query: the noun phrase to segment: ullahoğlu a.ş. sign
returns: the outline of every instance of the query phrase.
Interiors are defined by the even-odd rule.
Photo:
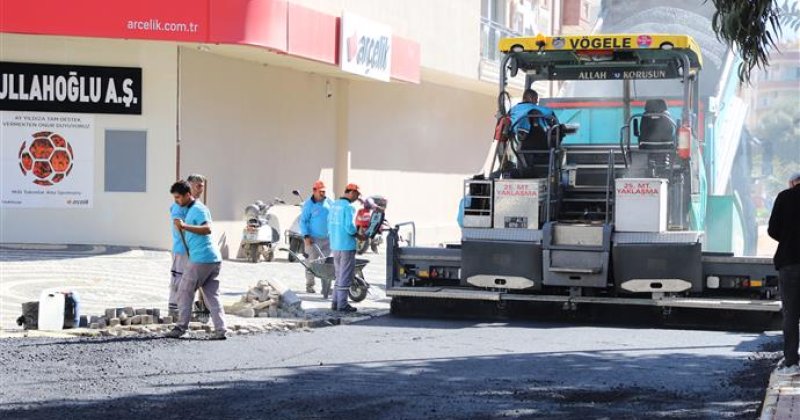
[[[141,114],[142,102],[141,68],[62,65],[0,62],[0,110],[17,111],[36,111],[111,114]]]

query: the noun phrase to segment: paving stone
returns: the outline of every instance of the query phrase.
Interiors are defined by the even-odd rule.
[[[105,310],[105,318],[108,319],[115,318],[116,316],[116,308],[110,308]]]
[[[135,312],[133,307],[124,307],[123,310],[128,317],[131,317],[135,315]]]
[[[92,329],[99,329],[99,323],[95,322],[94,323],[90,323],[89,328]]]
[[[133,325],[140,325],[142,322],[142,315],[134,315],[134,316],[130,318],[130,324]]]
[[[140,309],[136,309],[135,312],[136,315],[147,315],[147,309],[141,308]]]
[[[142,315],[141,322],[142,325],[148,325],[153,323],[153,316],[151,315]]]
[[[111,318],[108,325],[111,327],[115,327],[120,325],[121,323],[120,319],[118,318]]]
[[[164,324],[169,324],[173,323],[173,317],[171,316],[165,316],[161,318],[161,322]]]

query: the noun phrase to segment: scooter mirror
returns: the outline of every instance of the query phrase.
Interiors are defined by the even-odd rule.
[[[298,190],[292,190],[292,194],[296,196],[300,197],[300,194]]]

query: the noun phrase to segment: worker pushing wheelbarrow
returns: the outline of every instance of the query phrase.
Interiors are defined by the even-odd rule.
[[[302,254],[304,258],[292,251],[283,247],[281,251],[287,251],[295,260],[301,264],[316,277],[320,279],[322,284],[322,288],[321,293],[326,300],[331,292],[332,286],[335,282],[335,277],[334,258],[330,256],[325,258],[313,259],[305,258],[305,254]],[[357,258],[355,265],[355,275],[348,291],[349,298],[355,302],[363,301],[367,296],[370,285],[364,280],[363,269],[370,261]],[[324,255],[321,251],[319,254]]]

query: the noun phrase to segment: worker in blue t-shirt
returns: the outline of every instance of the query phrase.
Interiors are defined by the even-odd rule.
[[[330,244],[328,236],[328,217],[330,209],[334,201],[326,197],[326,188],[322,180],[317,180],[312,187],[312,196],[303,203],[301,214],[299,220],[299,225],[300,233],[303,237],[305,246],[304,250],[308,259],[319,259],[328,257],[330,254]],[[310,270],[306,270],[306,293],[315,293],[314,287],[315,283],[315,276]]]
[[[175,321],[178,317],[178,308],[177,297],[178,289],[186,262],[188,261],[184,244],[179,231],[172,222],[176,219],[184,220],[186,216],[187,208],[173,202],[170,208],[170,217],[172,233],[172,256],[171,277],[168,304],[168,313]]]
[[[515,105],[510,109],[509,114],[511,121],[510,129],[516,134],[523,132],[527,133],[531,131],[530,119],[527,118],[531,111],[538,111],[542,116],[540,124],[546,128],[550,128],[550,119],[556,123],[558,122],[553,111],[548,107],[538,105],[539,95],[534,89],[526,89],[523,94],[522,102]]]
[[[174,224],[176,228],[184,237],[187,248],[188,262],[185,267],[178,291],[178,299],[179,319],[174,329],[166,334],[167,337],[178,338],[186,333],[190,320],[195,291],[201,288],[205,304],[209,311],[215,330],[211,337],[213,339],[226,339],[226,327],[223,317],[224,313],[219,296],[219,288],[220,284],[217,278],[220,272],[221,256],[218,248],[211,238],[211,215],[207,207],[192,196],[190,185],[185,181],[179,181],[172,185],[170,190],[177,204],[188,209],[186,213],[185,219],[175,219]]]
[[[355,312],[357,309],[348,304],[348,292],[355,273],[356,238],[357,230],[354,221],[355,211],[351,204],[356,201],[360,195],[359,188],[355,183],[346,185],[344,195],[335,201],[329,212],[328,227],[331,248],[334,259],[335,277],[336,278],[332,309],[344,312]]]

